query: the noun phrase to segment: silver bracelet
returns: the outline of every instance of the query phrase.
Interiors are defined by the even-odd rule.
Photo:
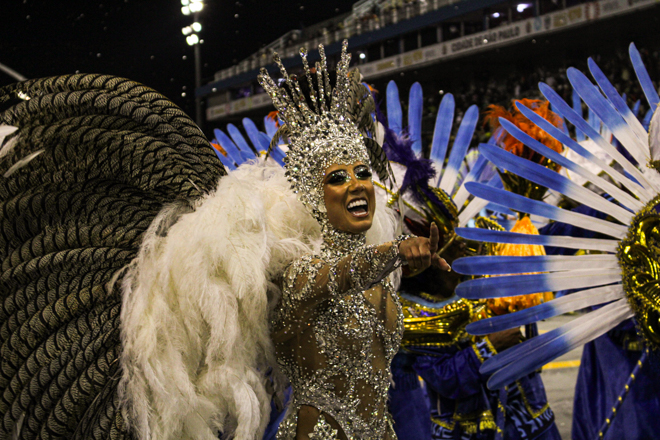
[[[400,253],[399,250],[399,246],[402,242],[411,238],[414,238],[418,236],[406,234],[402,234],[394,240],[394,243],[397,249],[397,260],[394,266],[394,268],[398,268],[404,265],[408,265],[408,263],[405,259]]]

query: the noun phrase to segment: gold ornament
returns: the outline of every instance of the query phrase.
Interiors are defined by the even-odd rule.
[[[660,194],[647,204],[634,218],[624,240],[620,243],[617,254],[622,273],[623,284],[629,304],[635,313],[638,322],[650,346],[655,349],[660,348]]]

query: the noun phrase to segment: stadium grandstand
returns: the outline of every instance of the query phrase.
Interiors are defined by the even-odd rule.
[[[619,90],[627,92],[630,99],[638,99],[631,72],[622,67],[627,46],[632,40],[647,50],[644,54],[652,78],[659,78],[657,30],[660,19],[660,4],[655,0],[605,0],[589,2],[578,0],[363,0],[354,4],[351,12],[303,29],[293,29],[257,52],[233,66],[220,71],[195,93],[206,102],[206,129],[224,126],[248,116],[260,117],[272,110],[271,100],[255,80],[262,66],[273,73],[272,52],[277,50],[289,72],[303,71],[299,53],[300,47],[308,47],[310,64],[318,59],[317,44],[324,44],[331,68],[339,53],[342,40],[348,39],[353,63],[359,67],[364,79],[378,90],[384,90],[389,80],[396,79],[402,90],[407,90],[413,82],[420,81],[431,111],[446,92],[454,93],[458,110],[477,103],[481,108],[494,103],[506,105],[510,98],[536,97],[538,80],[570,93],[564,72],[567,66],[583,66],[587,56],[597,56],[600,66],[619,66],[606,71]],[[433,119],[429,113],[429,127]]]

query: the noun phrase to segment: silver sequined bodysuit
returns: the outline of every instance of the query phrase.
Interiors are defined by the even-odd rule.
[[[396,439],[387,410],[387,397],[390,384],[390,363],[399,346],[403,329],[403,317],[400,304],[387,277],[398,260],[398,243],[366,247],[362,241],[358,243],[344,243],[343,249],[325,249],[320,255],[303,257],[290,265],[284,274],[282,299],[274,321],[273,334],[279,363],[292,384],[293,395],[289,411],[278,432],[277,439],[292,439],[296,437],[299,410],[303,405],[318,409],[321,414],[309,439],[334,439],[340,437],[327,420],[336,421],[346,437],[350,439]]]

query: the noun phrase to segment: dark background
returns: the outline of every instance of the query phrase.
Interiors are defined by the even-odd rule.
[[[0,11],[0,62],[28,78],[33,78],[78,72],[111,74],[129,78],[154,88],[171,99],[194,117],[194,49],[187,44],[180,30],[193,22],[193,17],[182,15],[180,0],[124,0],[90,1],[2,0]],[[200,21],[203,27],[200,37],[205,41],[201,46],[202,80],[210,80],[216,71],[233,65],[290,30],[314,24],[350,10],[355,0],[334,0],[330,2],[316,0],[301,0],[293,2],[244,0],[205,0],[205,8],[200,14]],[[0,87],[16,81],[0,71]]]

